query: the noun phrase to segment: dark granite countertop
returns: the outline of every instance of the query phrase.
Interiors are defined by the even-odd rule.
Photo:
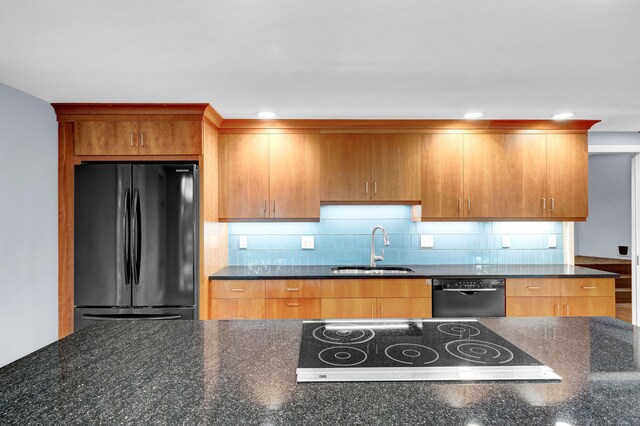
[[[611,318],[488,318],[480,321],[563,376],[562,383],[497,382],[491,383],[379,382],[353,383],[296,383],[296,370],[301,330],[301,321],[225,321],[117,322],[94,325],[0,369],[0,424],[311,424],[326,425],[355,424],[506,425],[568,425],[640,424],[640,329]]]
[[[569,277],[596,278],[618,278],[618,274],[565,264],[534,264],[530,265],[401,265],[415,270],[414,274],[398,275],[366,275],[362,274],[354,275],[331,273],[331,266],[313,265],[294,266],[284,265],[228,266],[209,276],[209,280],[264,279],[308,279],[399,278],[472,278],[480,276],[488,278],[524,278],[529,277],[548,278]]]

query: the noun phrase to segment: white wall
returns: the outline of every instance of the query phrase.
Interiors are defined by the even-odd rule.
[[[53,108],[46,102],[0,83],[0,304],[0,366],[7,364],[57,339],[57,125]]]
[[[588,145],[640,145],[640,133],[634,132],[589,132],[588,137]]]

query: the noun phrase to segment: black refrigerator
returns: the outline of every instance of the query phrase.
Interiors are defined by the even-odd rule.
[[[133,320],[170,320],[198,318],[197,302],[198,298],[199,266],[198,244],[199,232],[198,168],[196,164],[122,163],[89,163],[75,166],[74,225],[74,331],[100,321]]]

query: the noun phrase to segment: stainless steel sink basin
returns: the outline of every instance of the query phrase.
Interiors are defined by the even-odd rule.
[[[346,275],[399,275],[416,273],[412,269],[403,267],[387,266],[369,267],[371,266],[337,266],[331,268],[331,272],[335,274]]]

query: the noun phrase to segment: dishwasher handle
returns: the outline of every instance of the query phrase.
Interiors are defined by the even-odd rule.
[[[468,292],[491,292],[499,290],[496,288],[488,288],[468,289],[450,289],[446,288],[444,289],[437,290],[435,291],[455,292],[465,293]]]

